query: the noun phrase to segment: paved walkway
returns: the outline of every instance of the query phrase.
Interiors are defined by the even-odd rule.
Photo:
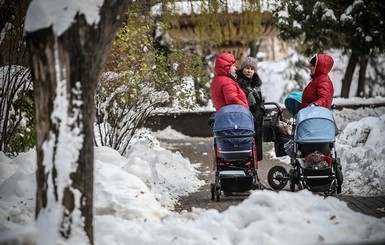
[[[340,199],[340,200],[345,201],[352,210],[376,217],[385,217],[385,196],[367,196],[369,197],[361,196],[354,196],[340,195],[336,197]]]
[[[241,194],[234,196],[222,196],[221,200],[218,202],[211,200],[209,184],[211,183],[211,159],[213,159],[212,144],[214,139],[210,138],[191,138],[184,140],[166,140],[162,142],[163,147],[172,150],[179,151],[183,156],[187,158],[193,163],[200,163],[199,169],[201,173],[199,177],[204,180],[206,184],[197,192],[191,194],[187,197],[182,198],[179,205],[176,207],[176,211],[186,210],[190,211],[193,207],[207,209],[216,209],[220,211],[226,210],[229,207],[238,204],[247,198],[247,194]],[[361,196],[335,195],[335,197],[347,203],[347,204],[352,210],[376,217],[385,217],[385,196],[373,196],[367,197]],[[267,171],[273,166],[280,165],[288,168],[287,164],[270,159],[266,154],[271,148],[273,144],[264,143],[264,150],[265,154],[264,159],[259,163],[258,175],[263,184],[268,188],[270,188],[267,182]]]

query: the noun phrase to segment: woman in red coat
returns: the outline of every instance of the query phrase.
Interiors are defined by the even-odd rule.
[[[242,105],[249,109],[248,102],[245,94],[240,86],[236,81],[236,75],[235,58],[232,54],[228,53],[221,53],[216,59],[214,68],[215,76],[212,82],[211,87],[211,95],[214,107],[217,111],[224,106],[232,104],[237,104]]]
[[[312,80],[304,89],[302,97],[301,108],[304,108],[312,104],[330,109],[332,104],[333,97],[334,91],[333,84],[331,80],[328,75],[332,68],[334,63],[333,57],[325,54],[317,54],[311,59],[310,64],[310,71]]]

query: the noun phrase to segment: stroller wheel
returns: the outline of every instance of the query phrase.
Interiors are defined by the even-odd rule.
[[[291,192],[295,192],[295,183],[294,182],[290,182],[290,186],[289,184],[290,190]]]
[[[287,172],[285,168],[281,166],[275,166],[271,168],[268,173],[268,182],[271,187],[276,190],[280,190],[284,188],[286,185],[288,180],[287,177]]]
[[[292,168],[289,172],[289,188],[291,192],[295,192],[296,184],[298,184],[298,188],[301,189],[302,189],[302,187],[299,182],[297,171],[293,169]]]
[[[220,201],[221,191],[221,186],[213,184],[211,188],[212,188],[212,200],[214,200],[214,199],[218,202]]]
[[[342,191],[343,175],[341,170],[337,167],[336,170],[337,187],[337,194],[340,194]]]
[[[217,187],[215,195],[215,199],[218,203],[220,200],[221,190],[222,189],[218,188]]]
[[[252,190],[260,190],[264,189],[261,183],[258,181],[259,182],[254,182],[252,186]]]
[[[255,174],[255,176],[253,180],[252,186],[252,190],[261,190],[265,188],[263,186],[259,179],[257,174]]]
[[[340,159],[339,158],[335,158],[334,160],[333,158],[333,166],[335,171],[337,184],[336,190],[337,194],[340,194],[342,191],[343,175],[342,171],[342,167],[340,163]]]

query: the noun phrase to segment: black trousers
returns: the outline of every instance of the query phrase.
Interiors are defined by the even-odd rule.
[[[257,111],[252,113],[254,117],[255,138],[257,155],[257,160],[260,161],[263,159],[263,116],[263,112],[261,111]]]

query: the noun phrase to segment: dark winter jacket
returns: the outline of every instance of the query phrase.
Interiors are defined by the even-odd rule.
[[[262,97],[261,88],[262,82],[258,74],[256,73],[255,72],[252,78],[247,78],[242,72],[242,70],[237,70],[236,75],[237,73],[237,82],[239,83],[247,98],[249,107],[250,107],[250,111],[253,113],[260,111],[264,114],[265,114],[264,102]]]
[[[328,55],[324,54],[317,54],[316,57],[315,72],[312,80],[304,89],[302,97],[301,108],[304,108],[308,106],[312,103],[314,103],[319,106],[325,107],[329,109],[331,108],[333,98],[334,90],[332,82],[328,75],[332,68],[334,63],[334,61],[332,57]]]
[[[235,58],[232,54],[226,53],[221,53],[216,59],[214,68],[216,76],[214,78],[211,85],[211,95],[214,106],[217,111],[226,105],[233,104],[237,104],[245,106],[247,108],[249,108],[247,100],[245,94],[237,82],[231,77],[229,72],[231,67],[235,62]]]

